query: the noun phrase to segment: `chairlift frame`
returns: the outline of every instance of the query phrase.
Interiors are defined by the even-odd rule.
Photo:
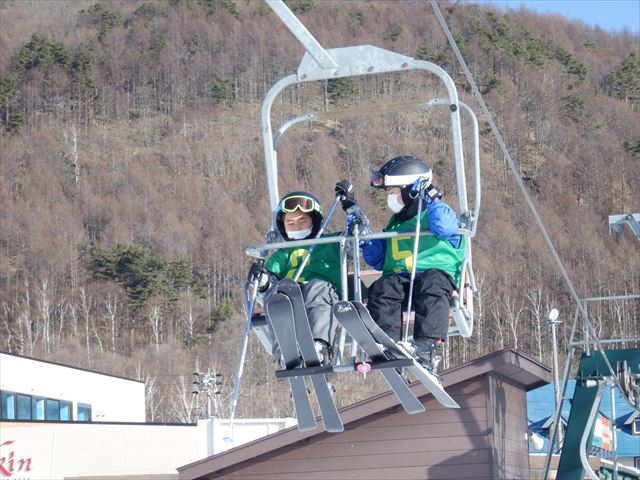
[[[276,227],[277,208],[280,195],[278,189],[278,147],[285,132],[294,125],[335,117],[337,112],[323,113],[307,113],[287,120],[274,131],[271,118],[272,107],[279,96],[286,88],[304,83],[395,72],[423,71],[438,78],[446,89],[447,97],[370,108],[366,113],[394,110],[425,110],[436,107],[449,108],[458,204],[458,215],[461,222],[460,233],[467,237],[467,248],[457,297],[453,298],[451,310],[452,323],[449,329],[449,336],[471,337],[473,329],[473,294],[476,290],[472,267],[471,240],[476,233],[480,204],[479,132],[477,119],[472,109],[459,100],[455,84],[452,78],[438,65],[370,45],[365,45],[325,49],[320,45],[301,22],[281,0],[264,0],[267,4],[303,46],[306,50],[296,72],[281,79],[272,86],[265,96],[261,110],[261,122],[265,164],[271,219],[271,226],[264,245],[253,245],[247,249],[247,254],[256,257],[265,256],[267,251],[284,247]],[[471,209],[468,201],[465,162],[460,111],[467,116],[471,124],[471,135],[473,160],[472,175],[474,195]],[[393,237],[393,232],[359,236],[361,240]],[[342,237],[332,237],[328,241],[341,242],[344,251],[345,244],[353,242],[353,238]],[[318,243],[319,239],[285,243],[287,247],[309,243]],[[340,112],[341,115],[355,117],[362,112]],[[347,289],[343,285],[343,298]],[[407,233],[402,236],[412,236],[415,234]],[[259,335],[264,344],[264,336]]]

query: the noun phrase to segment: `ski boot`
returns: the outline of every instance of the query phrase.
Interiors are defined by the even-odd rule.
[[[329,346],[324,342],[319,340],[314,340],[315,347],[320,365],[327,366],[331,365],[332,360],[331,357],[331,350]]]
[[[413,357],[427,370],[436,376],[437,372],[437,369],[442,359],[442,357],[436,353],[436,349],[441,342],[441,340],[436,338],[420,337],[412,340],[411,344]]]
[[[315,346],[319,361],[321,366],[328,366],[332,365],[333,360],[332,349],[324,341],[320,340],[315,340],[314,344]],[[330,380],[330,375],[325,373],[325,378],[332,394],[336,393],[336,389]]]

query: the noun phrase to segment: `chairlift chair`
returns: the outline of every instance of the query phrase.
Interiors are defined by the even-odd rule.
[[[467,246],[459,285],[451,301],[449,336],[471,337],[473,330],[473,293],[476,289],[472,266],[471,241],[476,232],[480,202],[479,129],[475,114],[467,105],[460,101],[452,78],[439,65],[368,45],[323,49],[297,18],[281,0],[265,0],[269,6],[304,47],[306,51],[296,73],[286,76],[274,84],[264,98],[261,110],[261,124],[269,202],[272,220],[265,244],[249,246],[247,254],[254,257],[264,257],[268,251],[285,246],[280,241],[275,222],[279,198],[278,183],[278,147],[283,136],[291,127],[305,123],[322,121],[337,116],[362,115],[363,111],[311,112],[286,120],[275,131],[272,126],[272,107],[285,88],[309,82],[320,82],[345,77],[354,77],[395,72],[420,71],[437,77],[446,89],[447,95],[443,97],[391,105],[375,106],[366,109],[366,114],[387,111],[391,108],[422,111],[434,108],[446,108],[449,112],[457,189],[458,213],[461,223],[460,233],[466,237]],[[462,111],[468,117],[472,130],[470,134],[473,164],[470,176],[473,182],[474,199],[471,208],[468,202],[462,128],[460,115]],[[267,350],[272,351],[273,339],[265,322],[254,322],[254,329]],[[391,237],[391,233],[378,233],[359,237],[363,239]],[[354,240],[335,236],[331,241],[339,241],[345,247]],[[347,298],[346,282],[343,281],[342,298]],[[346,262],[343,262],[343,279],[346,279]]]

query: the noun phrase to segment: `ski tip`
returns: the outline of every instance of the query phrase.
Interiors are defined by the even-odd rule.
[[[344,432],[344,426],[343,425],[331,427],[326,428],[326,431],[330,433],[339,433]]]
[[[418,414],[426,412],[426,409],[423,405],[422,408],[417,408],[405,409],[406,412],[411,415]]]
[[[304,425],[298,424],[298,430],[302,432],[309,431],[313,430],[317,428],[317,424],[315,422],[312,424],[307,424],[309,425],[303,424]]]

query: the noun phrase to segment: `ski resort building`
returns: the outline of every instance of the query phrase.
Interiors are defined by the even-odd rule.
[[[0,353],[0,384],[2,404],[1,420],[9,420],[79,422],[145,422],[145,387],[144,382],[99,373],[12,354]]]
[[[229,448],[223,437],[228,433],[228,420],[217,419],[203,420],[195,424],[153,424],[145,422],[145,386],[143,382],[21,356],[0,352],[0,479],[45,480],[93,478],[148,479],[152,478],[165,480],[177,478],[176,467],[211,455]],[[233,439],[235,446],[275,432],[296,424],[295,419],[252,419],[234,421]]]
[[[345,427],[343,433],[327,433],[320,428],[304,432],[291,428],[179,468],[179,479],[184,480],[202,480],[235,478],[292,479],[361,478],[366,480],[397,478],[479,479],[530,478],[526,392],[548,383],[551,378],[549,368],[510,349],[504,349],[442,373],[442,382],[447,391],[460,405],[460,409],[443,408],[421,384],[415,382],[411,387],[427,409],[424,413],[409,415],[403,410],[393,392],[389,391],[340,410]]]
[[[542,478],[547,439],[537,450],[531,435],[548,435],[548,431],[537,428],[532,418],[548,418],[553,412],[554,397],[550,369],[530,358],[510,349],[505,349],[443,372],[442,381],[446,389],[459,404],[461,409],[444,408],[417,382],[411,386],[426,407],[426,412],[413,415],[405,413],[394,394],[390,391],[340,410],[346,429],[341,433],[328,433],[320,429],[304,432],[292,428],[178,468],[180,480],[243,479],[303,479],[349,478],[370,480],[396,478],[433,479],[525,479]],[[634,413],[620,403],[616,423],[628,426],[619,436],[619,445],[625,445],[616,468],[619,479],[631,480],[640,478],[640,471],[633,467],[633,452],[640,438],[627,436],[634,428]],[[604,478],[611,478],[614,466],[609,455],[602,455],[596,451],[589,459],[592,469]],[[552,457],[549,479],[554,479],[558,459]]]
[[[640,412],[636,410],[622,397],[617,389],[607,386],[599,407],[592,442],[592,452],[599,458],[595,463],[599,469],[612,472],[615,462],[620,474],[620,478],[640,478]],[[530,434],[536,434],[540,440],[539,444],[530,443],[530,451],[533,469],[542,471],[545,457],[549,447],[549,438],[552,432],[552,423],[555,406],[553,384],[548,384],[527,393],[529,428]],[[564,431],[568,422],[571,406],[569,402],[563,402],[561,413],[561,421]],[[573,398],[576,380],[569,380],[564,397]],[[558,463],[554,455],[554,464]]]
[[[315,431],[299,432],[294,419],[239,419],[234,422],[233,449],[223,438],[228,432],[228,420],[219,419],[203,420],[195,424],[149,424],[144,419],[144,385],[137,381],[0,352],[0,387],[2,398],[2,418],[0,422],[0,479],[52,479],[151,480],[234,478],[288,479],[361,478],[427,478],[455,479],[540,478],[549,435],[548,420],[554,409],[550,369],[526,356],[507,348],[442,373],[442,383],[462,408],[444,409],[420,383],[410,386],[426,407],[426,413],[407,415],[391,391],[339,410],[346,429],[340,434],[324,432],[321,423]],[[640,478],[633,466],[640,451],[639,415],[615,400],[619,474],[626,479]],[[613,460],[604,439],[602,455],[590,457],[593,469],[601,473],[612,472]],[[534,432],[545,441],[537,450],[529,440]],[[600,411],[605,418],[610,406],[604,398]],[[552,479],[557,460],[551,462]]]

